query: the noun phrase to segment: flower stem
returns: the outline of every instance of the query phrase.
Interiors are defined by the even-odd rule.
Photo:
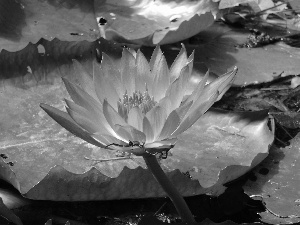
[[[194,218],[185,201],[181,195],[175,187],[167,177],[166,175],[160,166],[156,158],[156,156],[152,155],[148,154],[150,155],[143,156],[144,159],[148,168],[152,173],[155,178],[172,201],[183,222],[194,223],[196,223],[195,222]]]

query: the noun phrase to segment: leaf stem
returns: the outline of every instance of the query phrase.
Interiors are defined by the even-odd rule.
[[[168,178],[160,166],[156,158],[156,156],[148,154],[143,156],[144,159],[148,168],[152,173],[155,178],[172,201],[183,222],[191,223],[195,223],[195,222],[194,218],[185,201],[181,195],[175,187]]]

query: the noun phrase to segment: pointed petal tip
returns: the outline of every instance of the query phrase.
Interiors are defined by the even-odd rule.
[[[156,45],[155,49],[154,49],[153,53],[156,51],[161,51],[160,45]]]
[[[40,103],[39,105],[45,112],[49,106],[50,108],[50,105],[44,103]]]
[[[67,81],[69,80],[64,77],[61,77],[61,78],[63,82]]]
[[[181,45],[182,49],[186,50],[184,43],[181,43]]]
[[[136,51],[134,49],[130,48],[128,48],[124,47],[122,53],[122,57],[128,57],[128,53],[129,54],[135,57],[136,55]]]
[[[103,58],[107,58],[110,59],[110,57],[104,52],[102,52],[102,61],[103,59]]]
[[[61,77],[62,80],[66,88],[68,87],[66,86],[73,86],[73,84],[70,80],[65,77]]]
[[[157,45],[154,50],[150,59],[149,66],[150,64],[150,70],[152,71],[155,67],[156,64],[160,61],[162,56],[163,56],[163,53],[160,47],[160,45]]]
[[[234,66],[234,68],[226,73],[225,74],[225,75],[228,74],[235,76],[236,75],[238,71],[238,67],[236,66]]]
[[[41,103],[39,104],[42,109],[44,105],[47,105],[45,103]]]
[[[76,59],[72,59],[72,63],[80,65],[83,65]]]
[[[188,58],[188,63],[194,61],[195,50],[194,49]]]

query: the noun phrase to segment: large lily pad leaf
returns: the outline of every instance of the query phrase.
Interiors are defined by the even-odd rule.
[[[82,0],[44,1],[29,0],[19,1],[2,0],[0,6],[1,21],[0,36],[0,49],[4,48],[9,51],[17,51],[23,49],[30,42],[34,43],[43,38],[50,40],[57,38],[61,40],[74,41],[80,41],[84,40],[93,41],[97,39],[99,33],[96,21],[94,15],[94,9],[93,0],[81,1]]]
[[[300,223],[299,201],[300,163],[300,151],[299,153],[300,138],[299,133],[291,142],[291,144],[284,148],[276,148],[275,146],[270,149],[270,155],[253,171],[254,175],[251,180],[248,181],[244,187],[245,192],[250,195],[254,195],[262,197],[263,201],[265,202],[266,206],[272,213],[267,211],[260,214],[264,222],[275,224]]]
[[[231,8],[235,6],[237,6],[241,4],[246,4],[246,3],[254,5],[256,5],[258,9],[259,7],[259,11],[267,9],[272,7],[274,4],[272,0],[265,0],[261,1],[257,0],[220,0],[219,3],[219,8],[222,9],[227,8]]]
[[[42,101],[63,110],[62,98],[69,98],[60,79],[44,80],[36,85],[32,85],[33,77],[20,87],[13,86],[6,83],[2,88],[0,106],[0,152],[6,156],[0,162],[1,168],[0,173],[1,177],[12,184],[27,198],[73,201],[155,197],[165,196],[165,194],[149,172],[145,168],[142,158],[134,157],[119,160],[119,153],[93,146],[72,135],[57,124],[38,106]],[[220,111],[210,111],[201,120],[186,133],[181,136],[178,144],[170,153],[166,160],[162,159],[160,161],[167,174],[182,194],[186,196],[211,192],[218,194],[223,190],[222,184],[232,180],[247,172],[268,154],[268,145],[273,141],[273,135],[267,127],[268,116],[267,112],[247,113],[231,113]],[[193,179],[183,174],[189,173]],[[93,161],[106,158],[106,161]],[[250,145],[251,141],[258,144]],[[70,70],[70,75],[74,72]]]
[[[225,73],[230,67],[236,66],[240,69],[234,84],[240,85],[244,85],[252,83],[257,83],[270,81],[277,76],[295,75],[299,74],[300,68],[299,60],[300,56],[298,48],[291,47],[283,43],[279,43],[259,48],[254,48],[250,49],[246,48],[238,48],[237,46],[246,42],[249,32],[237,29],[233,31],[223,24],[215,23],[215,24],[198,35],[198,40],[195,41],[195,45],[186,45],[187,49],[191,51],[195,50],[195,75],[199,71],[201,75],[201,63],[203,63],[214,73],[218,75]]]
[[[205,29],[213,23],[216,14],[218,10],[218,4],[210,0],[188,1],[184,0],[176,1],[172,0],[164,1],[159,0],[157,1],[148,0],[136,1],[135,2],[126,0],[126,1],[101,0],[99,1],[95,1],[95,14],[99,24],[100,31],[102,36],[109,40],[115,40],[144,45],[152,45],[172,43],[180,41],[190,37]]]
[[[164,165],[178,168],[182,171],[188,171],[190,176],[195,179],[199,180],[200,184],[205,187],[210,187],[216,184],[220,185],[229,182],[246,173],[249,169],[254,167],[268,155],[268,150],[270,145],[273,141],[273,136],[267,125],[267,111],[237,113],[223,111],[223,110],[212,109],[207,113],[191,128],[186,132],[180,136],[179,141],[176,147],[172,152],[175,157],[169,157],[165,160]]]

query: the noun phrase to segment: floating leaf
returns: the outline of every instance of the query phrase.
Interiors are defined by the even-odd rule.
[[[258,195],[262,197],[268,209],[275,214],[272,214],[267,211],[259,214],[264,222],[274,224],[300,223],[300,217],[299,208],[300,202],[299,193],[300,171],[300,151],[299,153],[300,138],[299,133],[291,142],[292,143],[288,146],[284,148],[271,147],[269,156],[253,171],[254,175],[251,180],[248,181],[244,187],[245,192],[249,195]]]
[[[0,173],[3,178],[14,186],[27,198],[72,201],[101,200],[128,198],[162,197],[165,193],[146,168],[142,158],[134,156],[120,160],[120,153],[99,148],[85,142],[69,133],[50,118],[39,106],[40,102],[46,102],[59,109],[63,109],[63,97],[69,98],[61,80],[57,78],[51,82],[24,88],[6,85],[0,95],[0,153],[7,155],[6,159],[0,160],[1,169]],[[237,178],[259,163],[268,154],[268,145],[273,141],[273,136],[267,127],[268,115],[266,111],[249,113],[230,113],[222,111],[210,111],[191,128],[190,132],[183,134],[175,148],[171,150],[167,160],[160,160],[168,176],[184,196],[189,196],[211,192],[216,194],[221,193],[224,188],[222,184]],[[188,172],[195,180],[183,174]],[[250,145],[250,141],[256,144]]]
[[[234,83],[238,85],[243,85],[251,83],[255,83],[271,81],[275,77],[280,75],[282,76],[299,74],[300,68],[299,61],[300,57],[298,48],[291,47],[283,43],[271,44],[264,47],[256,48],[239,48],[236,46],[246,42],[249,33],[242,29],[231,30],[226,26],[220,23],[216,23],[206,30],[198,34],[194,45],[186,45],[187,51],[195,51],[194,64],[195,74],[202,71],[203,63],[210,69],[210,71],[218,75],[222,74],[234,66],[238,67],[239,71]]]
[[[257,0],[220,0],[219,3],[219,7],[220,9],[231,8],[237,6],[241,4],[250,4],[254,11],[256,12],[264,10],[270,8],[274,6],[274,4],[272,0],[261,0],[263,1]]]
[[[109,0],[104,1],[95,1],[95,12],[102,36],[109,40],[114,40],[123,42],[127,42],[144,45],[152,45],[172,43],[180,41],[190,37],[205,29],[213,23],[217,10],[218,4],[210,0],[189,1],[185,0],[176,1],[170,0],[164,1],[160,0],[156,1],[148,0],[137,1],[133,2],[128,0],[119,2]]]
[[[96,21],[95,22],[93,0],[81,1],[77,0],[47,1],[26,0],[22,1],[1,0],[0,9],[1,18],[0,27],[0,49],[4,48],[9,51],[17,51],[23,49],[29,42],[36,43],[41,37],[50,40],[57,38],[69,41],[80,41],[84,40],[93,41],[97,39],[98,33],[98,29]]]
[[[163,162],[166,167],[171,167],[178,168],[182,171],[186,171],[194,179],[198,179],[201,185],[206,188],[218,184],[220,185],[233,180],[245,173],[254,167],[266,157],[268,153],[268,149],[274,138],[267,125],[268,119],[267,111],[251,112],[238,113],[219,110],[215,109],[211,109],[199,119],[199,121],[183,134],[181,135],[175,148],[171,152],[173,157],[169,157]]]
[[[300,9],[300,2],[297,0],[293,0],[289,1],[289,3],[292,9],[296,11]]]

